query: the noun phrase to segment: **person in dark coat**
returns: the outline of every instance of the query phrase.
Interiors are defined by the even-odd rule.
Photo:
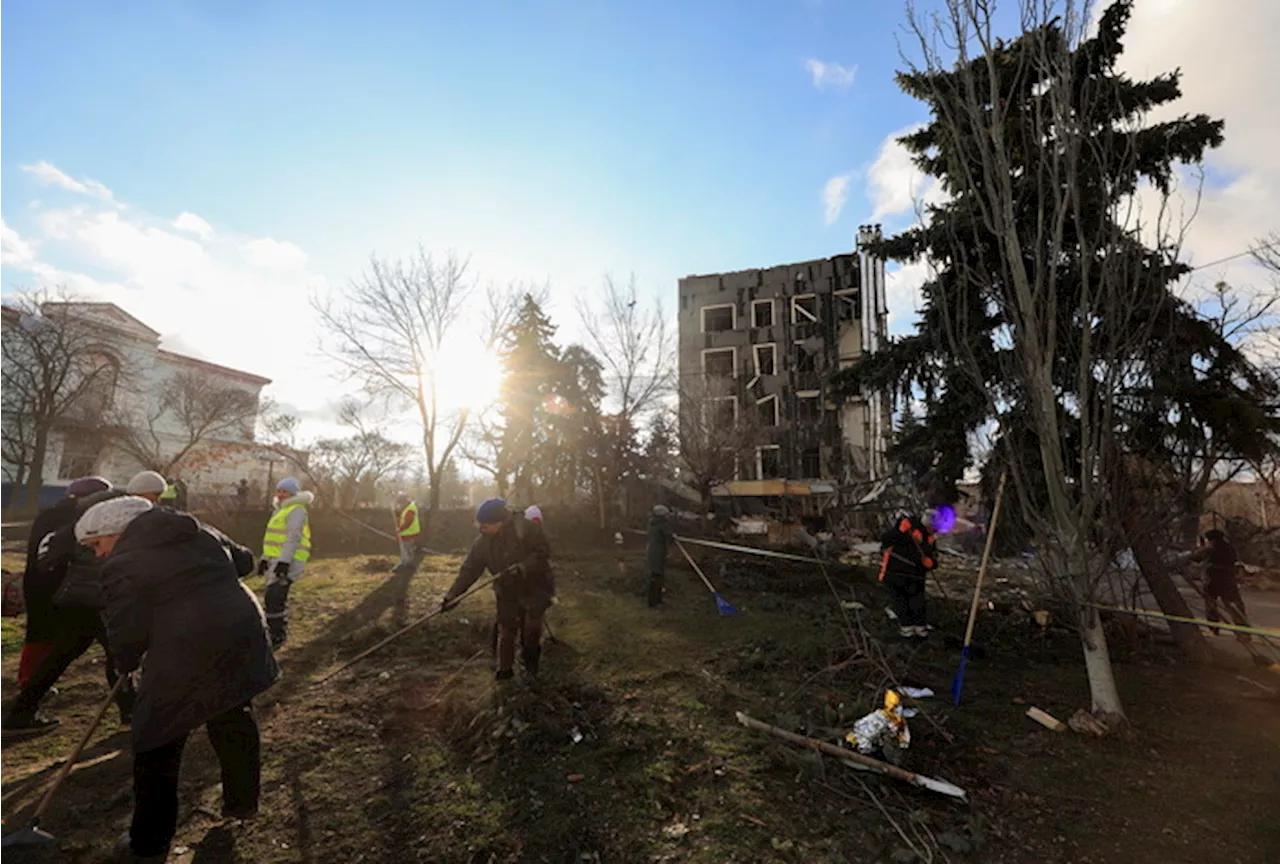
[[[49,534],[42,541],[30,573],[33,592],[47,598],[51,605],[49,631],[52,641],[48,650],[20,688],[19,693],[7,708],[1,725],[5,731],[25,734],[51,728],[59,723],[58,719],[45,716],[39,710],[40,703],[70,666],[96,643],[103,646],[105,658],[104,669],[108,685],[113,687],[119,678],[108,647],[106,631],[102,616],[101,565],[92,552],[75,541],[74,521]],[[108,488],[74,500],[77,518],[98,502],[125,495],[123,491]],[[130,681],[115,694],[121,722],[126,725],[130,722],[134,695]]]
[[[1201,546],[1192,554],[1192,561],[1207,562],[1207,578],[1204,590],[1207,619],[1214,622],[1225,620],[1220,613],[1219,604],[1224,606],[1231,621],[1239,626],[1249,626],[1245,608],[1237,580],[1238,554],[1224,533],[1218,529],[1212,529],[1203,535]],[[1249,641],[1249,634],[1240,634],[1241,641]],[[1214,635],[1219,631],[1215,627]]]
[[[917,517],[903,515],[881,537],[882,563],[879,577],[889,591],[892,609],[899,622],[899,636],[921,638],[927,636],[929,629],[926,620],[926,574],[937,567],[937,555],[935,538],[929,526]]]
[[[19,662],[18,679],[19,687],[23,687],[53,647],[57,633],[52,595],[48,590],[43,590],[35,571],[39,550],[42,542],[55,531],[76,521],[78,500],[111,487],[102,477],[84,477],[74,481],[66,488],[66,497],[40,513],[34,519],[28,541],[23,583],[23,594],[26,613],[26,632]]]
[[[536,677],[539,667],[544,614],[551,604],[553,595],[549,545],[541,527],[510,511],[503,499],[489,499],[478,507],[476,519],[479,534],[462,565],[456,579],[441,602],[442,610],[450,609],[486,570],[498,576],[493,585],[497,609],[498,626],[496,679],[503,680],[512,679],[517,634],[522,641],[522,661],[527,673]]]
[[[142,859],[164,860],[177,826],[180,761],[189,733],[204,725],[221,765],[224,818],[250,818],[257,814],[260,790],[260,738],[250,701],[277,681],[279,670],[269,644],[264,613],[255,596],[239,581],[253,570],[253,555],[189,514],[155,507],[141,498],[124,497],[93,506],[76,525],[77,538],[105,560],[102,581],[110,646],[122,673],[141,672],[132,726],[135,808],[129,833],[122,838],[116,851]]]
[[[668,522],[669,509],[663,505],[656,505],[652,510],[648,525],[646,548],[646,565],[648,576],[648,592],[647,601],[650,608],[662,607],[664,601],[665,575],[666,560],[669,546],[674,543],[674,536]]]

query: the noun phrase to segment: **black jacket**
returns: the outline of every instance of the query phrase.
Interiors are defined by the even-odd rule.
[[[669,547],[675,540],[667,518],[659,515],[651,515],[648,524],[646,550],[646,562],[648,573],[665,573],[665,565]]]
[[[77,521],[78,513],[75,499],[64,498],[51,507],[39,513],[34,519],[29,537],[25,571],[25,579],[32,579],[36,569],[42,542],[49,535],[66,526],[73,525]]]
[[[927,571],[935,569],[937,565],[937,553],[934,534],[916,517],[904,516],[897,521],[881,536],[881,552],[887,552],[889,557],[885,565],[885,578],[925,579]]]
[[[132,728],[135,753],[155,749],[200,726],[216,716],[245,703],[274,684],[280,673],[269,645],[264,615],[258,601],[239,581],[253,569],[253,554],[187,514],[158,508],[138,516],[123,532],[102,571],[109,645],[122,673],[143,668]]]
[[[101,608],[101,562],[91,550],[77,542],[75,535],[75,524],[86,511],[97,503],[126,495],[125,490],[107,489],[73,502],[73,518],[46,538],[41,545],[33,573],[34,582],[52,598],[57,596],[59,605],[81,608]],[[68,581],[72,582],[67,596],[58,596],[60,590]]]
[[[551,573],[549,544],[541,527],[516,514],[495,534],[479,534],[460,568],[459,574],[448,593],[449,597],[457,598],[473,585],[485,571],[498,575],[515,564],[523,565],[524,573],[518,578],[502,577],[493,586],[498,593],[513,587],[520,594],[546,593],[555,594]]]

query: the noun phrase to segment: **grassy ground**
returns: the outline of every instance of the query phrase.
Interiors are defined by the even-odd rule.
[[[960,804],[812,756],[734,723],[737,710],[778,725],[834,736],[879,700],[884,675],[843,648],[842,613],[819,573],[772,573],[731,563],[719,587],[746,615],[720,618],[705,590],[684,570],[671,570],[668,610],[644,609],[638,552],[559,556],[560,603],[548,617],[558,640],[547,648],[542,680],[494,687],[486,653],[492,607],[486,591],[323,686],[314,678],[434,606],[458,564],[456,557],[430,558],[412,581],[389,577],[390,559],[319,560],[294,591],[292,640],[280,655],[286,677],[258,702],[264,737],[263,816],[245,827],[219,823],[217,766],[204,735],[194,736],[184,765],[181,822],[172,860],[187,862],[830,861],[1155,862],[1265,862],[1280,855],[1280,718],[1274,704],[1243,698],[1233,669],[1190,674],[1156,645],[1117,633],[1112,653],[1134,730],[1124,737],[1095,741],[1048,731],[1022,716],[1032,703],[1064,719],[1088,701],[1077,645],[1066,631],[1041,632],[1020,615],[992,614],[979,630],[987,655],[969,666],[964,706],[953,711],[941,698],[924,701],[905,764],[968,788],[972,803]],[[128,735],[110,714],[43,823],[60,838],[52,860],[96,862],[127,823],[130,809]],[[45,783],[105,692],[100,654],[95,648],[71,669],[46,708],[64,720],[59,732],[3,748],[5,833],[28,818]],[[941,637],[919,650],[896,645],[881,614],[858,613],[903,681],[946,692],[957,656]],[[840,595],[877,611],[882,604],[864,572],[834,573]],[[943,632],[963,629],[961,601],[934,604],[932,615]],[[17,640],[8,620],[3,641],[5,685],[12,688]]]

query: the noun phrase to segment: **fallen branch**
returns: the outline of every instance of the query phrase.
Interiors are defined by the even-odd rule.
[[[790,732],[755,719],[741,712],[736,712],[737,721],[747,727],[768,733],[802,747],[815,750],[847,763],[852,762],[876,772],[913,785],[963,800],[968,797],[965,791],[945,781],[918,774],[827,742]]]

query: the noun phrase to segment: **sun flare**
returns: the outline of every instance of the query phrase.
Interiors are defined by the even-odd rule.
[[[467,409],[475,413],[492,405],[498,398],[503,375],[501,361],[496,355],[480,346],[455,345],[445,353],[447,361],[439,365],[438,383],[441,406],[446,412]]]

